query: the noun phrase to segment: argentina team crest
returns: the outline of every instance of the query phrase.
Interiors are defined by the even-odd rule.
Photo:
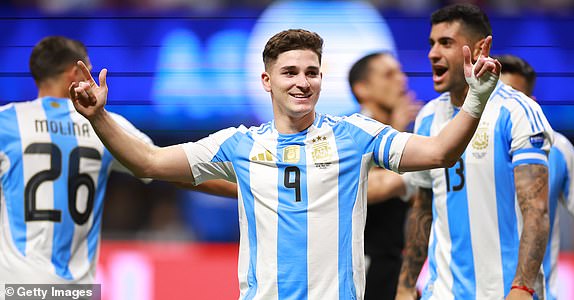
[[[487,122],[481,122],[474,135],[470,143],[472,150],[472,155],[477,159],[481,159],[486,155],[489,143],[489,127]]]
[[[312,150],[311,154],[313,162],[317,168],[325,169],[331,165],[332,157],[332,150],[327,140],[327,137],[323,136],[317,136],[311,140]]]

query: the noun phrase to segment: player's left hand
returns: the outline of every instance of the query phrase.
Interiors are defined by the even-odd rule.
[[[106,81],[107,69],[102,69],[99,75],[99,79],[100,85],[98,85],[91,75],[91,74],[88,68],[82,61],[78,61],[76,66],[80,69],[86,80],[78,82],[72,82],[69,88],[70,99],[71,99],[77,111],[89,120],[93,118],[103,111],[107,100],[108,87]]]
[[[467,45],[463,46],[464,64],[464,73],[468,84],[473,92],[480,94],[480,96],[485,95],[489,96],[494,89],[498,80],[502,68],[500,63],[498,60],[494,59],[489,56],[492,43],[492,35],[485,38],[479,57],[476,62],[472,64],[470,48]]]

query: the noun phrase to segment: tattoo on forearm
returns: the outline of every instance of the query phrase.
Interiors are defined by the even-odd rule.
[[[542,165],[523,165],[515,168],[514,173],[517,198],[523,217],[523,228],[520,242],[518,266],[514,280],[515,284],[531,286],[533,285],[540,267],[546,248],[549,229],[548,204],[548,170],[546,166]]]
[[[399,279],[399,284],[404,287],[410,289],[415,287],[418,276],[427,256],[427,251],[432,221],[432,190],[428,189],[419,189],[419,192],[417,201],[410,211],[407,222],[406,245],[404,256]]]

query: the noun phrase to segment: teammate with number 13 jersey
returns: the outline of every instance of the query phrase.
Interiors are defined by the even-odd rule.
[[[537,164],[548,165],[547,153],[550,149],[553,133],[539,105],[523,94],[500,82],[487,103],[476,132],[461,158],[453,167],[416,172],[412,178],[414,183],[424,188],[433,188],[433,217],[428,252],[430,278],[422,299],[457,299],[463,295],[476,295],[471,299],[501,299],[507,294],[517,269],[519,242],[522,229],[522,217],[516,199],[513,168],[523,164]],[[459,111],[451,101],[447,91],[424,106],[415,123],[415,133],[434,137]]]
[[[126,170],[116,162],[97,137],[89,122],[75,110],[69,99],[48,97],[42,97],[33,101],[13,103],[0,107],[0,283],[93,283],[98,254],[100,229],[106,183],[111,169]],[[139,131],[121,116],[114,114],[115,119],[133,134],[150,142],[149,138]]]

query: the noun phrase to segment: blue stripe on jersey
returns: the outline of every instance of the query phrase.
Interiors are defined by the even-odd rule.
[[[392,132],[388,138],[384,148],[383,158],[383,162],[384,166],[387,170],[390,170],[391,169],[389,165],[389,159],[390,147],[394,138],[397,134],[399,132],[395,131],[393,132]]]
[[[471,234],[467,191],[464,176],[465,165],[464,161],[466,154],[464,152],[458,162],[452,167],[446,170],[445,176],[447,176],[447,205],[449,229],[452,243],[451,252],[452,263],[450,267],[452,274],[459,274],[454,277],[452,289],[455,298],[476,299],[474,262],[473,258]],[[461,253],[462,248],[467,251]],[[453,266],[459,266],[455,270]]]
[[[71,256],[71,248],[75,225],[74,221],[69,213],[68,194],[69,160],[68,158],[72,150],[78,145],[75,136],[67,136],[54,133],[54,131],[50,131],[50,136],[52,143],[58,145],[62,154],[62,166],[60,175],[53,183],[53,188],[54,210],[61,210],[61,222],[54,222],[54,229],[52,247],[52,262],[55,268],[55,273],[66,279],[74,279],[69,269],[69,263]],[[51,122],[71,125],[72,121],[69,113],[67,99],[47,98],[42,99],[42,103],[49,125]],[[57,109],[51,106],[54,101],[60,104]]]
[[[390,127],[385,128],[376,138],[367,133],[361,129],[350,124],[346,124],[349,126],[337,126],[333,128],[335,136],[341,136],[346,134],[350,134],[356,142],[356,144],[346,144],[340,143],[345,139],[337,139],[337,148],[339,159],[338,196],[339,224],[339,234],[338,238],[339,252],[338,260],[339,280],[339,299],[354,299],[358,297],[352,276],[353,272],[353,248],[352,242],[353,234],[352,230],[353,226],[353,209],[356,204],[356,199],[359,186],[358,181],[360,177],[360,168],[356,167],[361,165],[362,155],[358,155],[357,151],[354,147],[358,145],[369,145],[375,139],[375,145],[367,147],[367,151],[375,151],[374,155],[375,159],[378,155],[379,143],[382,135],[388,131]],[[343,130],[350,130],[345,134]],[[343,277],[345,273],[350,277]]]
[[[378,154],[380,150],[380,143],[376,143],[374,151],[374,160],[375,164],[380,165],[379,156]],[[378,135],[378,139],[382,139],[382,138],[390,129],[390,127],[385,127]]]
[[[0,113],[0,122],[3,126],[0,135],[0,151],[4,151],[10,160],[10,172],[2,176],[2,191],[5,195],[5,199],[13,199],[5,203],[10,226],[10,230],[15,246],[22,255],[25,255],[26,245],[26,228],[24,206],[24,176],[22,160],[21,156],[23,151],[19,131],[20,133],[15,107],[13,106],[1,112]],[[14,201],[14,199],[22,199],[18,201]],[[18,135],[18,139],[14,137]]]
[[[557,147],[553,146],[550,151],[549,156],[549,213],[550,225],[549,238],[545,253],[543,264],[544,271],[546,275],[545,278],[546,283],[547,299],[553,300],[555,295],[552,295],[550,289],[551,288],[550,281],[551,269],[553,261],[552,252],[552,242],[555,218],[556,218],[557,208],[560,196],[564,191],[564,185],[568,180],[568,173],[566,160],[563,154]]]
[[[527,158],[522,158],[518,160],[513,160],[513,167],[524,164],[537,164],[548,165],[547,159],[540,158],[536,157],[525,157]],[[539,154],[543,155],[544,158],[546,158],[546,153],[544,150],[536,148],[528,148],[524,149],[521,149],[517,150],[513,153],[513,157],[517,155],[526,153]]]
[[[495,134],[493,143],[494,155],[494,175],[496,191],[496,198],[501,254],[503,264],[504,295],[508,294],[516,270],[519,239],[515,209],[515,189],[512,170],[512,162],[508,160],[508,154],[510,150],[510,138],[512,127],[512,122],[510,112],[503,106],[500,110],[495,129],[500,134]],[[506,198],[508,201],[501,201]]]
[[[416,134],[426,136],[430,136],[430,132],[431,126],[433,122],[434,117],[434,113],[423,118],[419,127],[417,130]]]
[[[245,159],[232,161],[236,173],[238,188],[241,190],[242,200],[247,221],[247,230],[249,249],[249,265],[247,279],[249,288],[245,295],[244,299],[247,300],[253,299],[256,295],[258,286],[256,275],[257,263],[257,231],[255,213],[254,207],[255,203],[254,197],[250,187],[251,176],[250,171],[250,163],[249,159],[251,150],[253,147],[254,140],[252,138],[242,138],[243,133],[236,133],[222,144],[218,152],[211,161],[222,161],[221,158],[224,153],[236,153],[235,157],[240,157]],[[251,137],[251,132],[246,133],[246,136]]]
[[[93,214],[92,218],[93,222],[91,227],[87,235],[88,257],[91,264],[94,261],[97,250],[99,237],[100,233],[105,193],[108,180],[108,169],[113,160],[111,153],[106,149],[104,147],[104,152],[102,157],[100,169],[97,182],[94,200]]]
[[[532,124],[536,131],[541,131],[544,129],[543,128],[542,124],[539,124],[536,118],[535,113],[530,105],[523,99],[519,97],[520,96],[516,94],[511,97],[514,99],[523,106],[523,107],[527,113],[527,116],[531,124]]]
[[[307,266],[308,242],[308,228],[307,215],[308,203],[306,157],[305,145],[306,131],[300,133],[287,135],[279,135],[277,148],[278,166],[278,205],[277,210],[278,218],[277,253],[278,299],[305,299],[308,294],[308,270]],[[300,149],[300,160],[296,165],[284,162],[283,150],[286,146],[298,145]]]
[[[500,92],[501,96],[507,99],[511,99],[516,101],[523,109],[531,127],[532,132],[536,132],[535,125],[534,119],[533,121],[533,116],[530,115],[530,111],[526,108],[526,106],[523,102],[519,97],[515,95],[511,95],[510,92],[500,88]]]
[[[423,291],[422,299],[427,299],[432,296],[432,292],[431,285],[433,285],[437,278],[437,265],[436,252],[437,242],[436,231],[433,230],[432,233],[433,237],[431,242],[428,247],[428,254],[427,256],[428,260],[429,279]],[[435,223],[438,218],[436,209],[434,204],[432,206],[432,212],[433,216],[432,223],[432,228],[435,228]]]

